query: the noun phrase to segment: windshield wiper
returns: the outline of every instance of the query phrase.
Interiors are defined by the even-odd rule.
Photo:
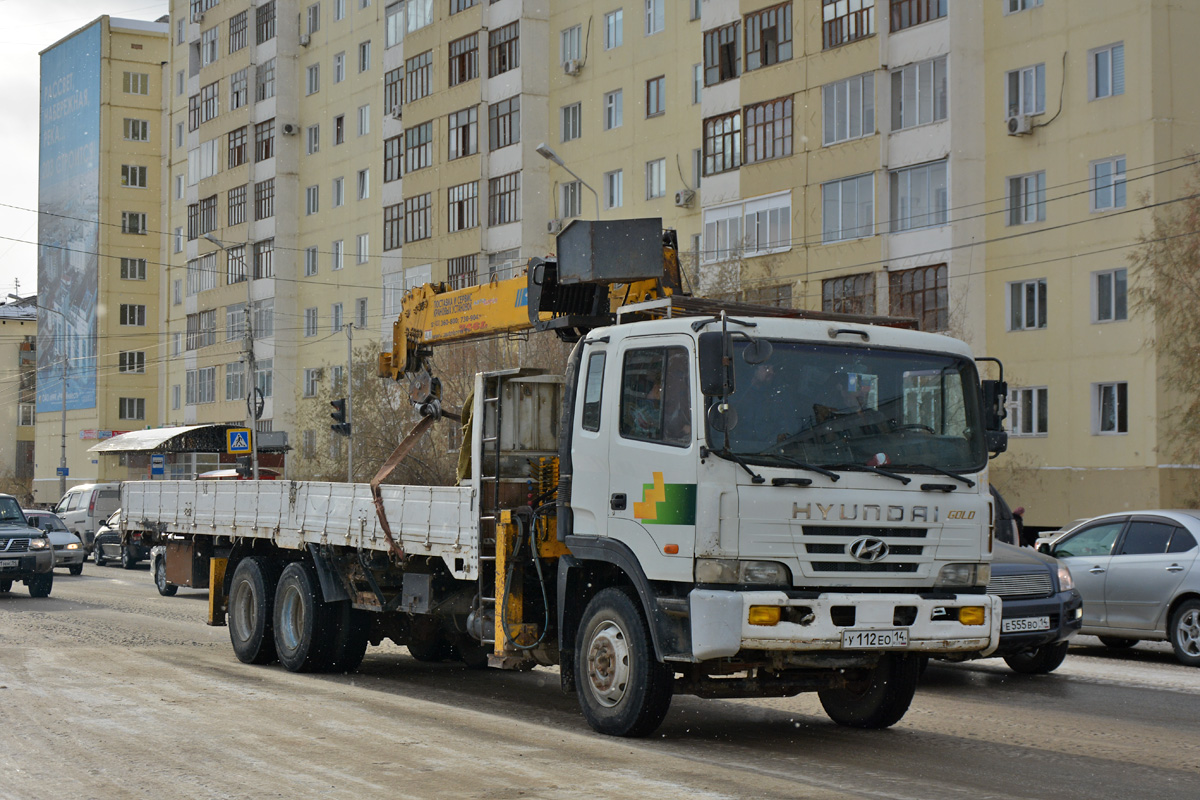
[[[903,464],[902,467],[906,469],[917,470],[927,470],[934,473],[955,479],[965,484],[969,487],[973,487],[977,484],[972,480],[960,474],[940,468],[935,466],[923,464]]]
[[[858,464],[839,464],[837,465],[832,465],[832,469],[848,471],[870,472],[900,481],[906,486],[912,480],[906,476],[885,470],[878,467]]]
[[[746,461],[732,451],[727,448],[720,452],[720,454],[730,459],[740,466],[751,475],[753,484],[763,484],[766,480],[759,474],[753,471]]]
[[[841,476],[831,470],[801,461],[781,454],[764,452],[754,455],[769,458],[776,459],[798,469],[815,472],[829,478],[833,481],[839,480]]]

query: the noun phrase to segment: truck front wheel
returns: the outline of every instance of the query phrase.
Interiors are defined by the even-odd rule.
[[[637,737],[650,734],[661,724],[671,704],[674,675],[671,669],[657,661],[649,629],[638,603],[630,589],[611,587],[601,591],[589,602],[581,621],[576,648],[577,693],[584,716],[594,730],[608,735]]]
[[[248,664],[266,664],[277,660],[273,630],[273,606],[279,570],[274,561],[257,557],[249,557],[241,560],[235,569],[230,587],[228,602],[228,626],[232,645],[239,660]],[[158,563],[166,572],[161,558]]]
[[[881,658],[877,666],[857,680],[849,681],[845,687],[818,690],[818,696],[825,711],[832,720],[841,725],[862,728],[884,728],[892,726],[902,718],[911,704],[920,675],[920,660],[917,656],[898,653],[885,653]]]

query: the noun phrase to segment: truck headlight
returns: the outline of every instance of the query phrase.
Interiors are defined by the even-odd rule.
[[[784,564],[770,561],[755,561],[731,559],[701,559],[696,560],[695,575],[696,583],[716,584],[791,585],[790,571]]]
[[[1064,564],[1059,563],[1057,569],[1059,591],[1068,591],[1074,588],[1073,578],[1068,567]]]
[[[990,579],[990,564],[958,563],[951,563],[943,566],[940,571],[935,586],[940,588],[955,587],[973,587],[987,584]]]
[[[38,550],[49,549],[51,546],[49,539],[45,538],[36,538],[30,540],[30,549]]]

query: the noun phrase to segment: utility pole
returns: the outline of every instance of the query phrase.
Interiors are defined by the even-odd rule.
[[[352,424],[353,404],[353,364],[352,343],[354,324],[350,322],[345,324],[344,328],[347,336],[347,399],[346,414],[348,449],[347,483],[353,483],[353,428]]]
[[[60,490],[59,495],[60,499],[66,494],[67,466],[66,423],[67,395],[67,375],[68,357],[69,351],[64,350],[62,362],[61,421],[61,428],[60,432],[61,446],[59,477]]]
[[[243,249],[242,262],[242,269],[247,288],[247,296],[245,309],[246,387],[247,427],[250,431],[252,468],[252,476],[255,481],[260,479],[257,439],[257,402],[257,382],[252,319],[251,263],[246,257],[245,249]],[[228,259],[228,251],[225,245],[210,233],[203,237],[224,251]]]

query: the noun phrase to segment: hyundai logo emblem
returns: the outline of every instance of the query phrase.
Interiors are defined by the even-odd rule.
[[[863,537],[849,544],[848,551],[851,557],[860,562],[871,563],[883,560],[889,553],[888,545],[883,540],[872,537]]]

